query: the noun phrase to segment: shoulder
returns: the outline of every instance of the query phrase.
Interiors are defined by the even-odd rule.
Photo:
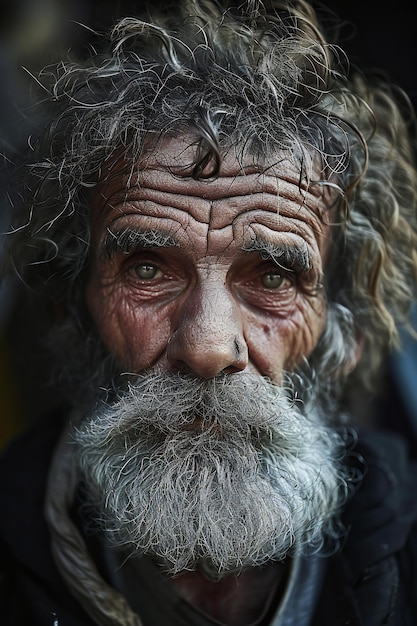
[[[0,600],[2,607],[2,617],[9,626],[20,626],[24,623],[37,625],[81,626],[91,623],[68,593],[54,563],[50,548],[49,534],[43,515],[45,489],[51,456],[65,421],[65,414],[58,412],[38,420],[9,444],[0,456],[0,500],[2,513],[0,517]]]
[[[377,431],[379,432],[358,432],[357,445],[351,455],[351,463],[363,473],[360,483],[345,509],[343,519],[346,530],[346,536],[340,552],[328,559],[328,570],[320,602],[321,610],[319,622],[321,626],[347,623],[346,618],[353,624],[384,624],[389,623],[393,626],[410,626],[417,622],[417,463],[409,456],[407,441],[394,433]],[[333,621],[328,622],[328,614]]]
[[[33,516],[42,510],[45,485],[51,456],[60,432],[64,423],[64,416],[58,411],[38,419],[9,443],[0,455],[0,500],[3,512],[0,521],[0,531],[3,536],[10,533],[25,532],[28,523],[32,525],[33,519],[28,520],[28,513],[32,512]]]
[[[410,456],[407,440],[389,431],[358,431],[356,445],[349,455],[348,464],[363,475],[343,514],[343,520],[346,530],[346,535],[340,550],[327,559],[327,571],[321,591],[313,624],[319,626],[341,626],[348,623],[353,626],[390,624],[394,626],[413,626],[417,621],[417,464]]]
[[[376,560],[397,552],[404,546],[410,534],[415,529],[417,522],[417,461],[410,456],[407,439],[389,431],[359,431],[357,445],[351,455],[350,462],[358,467],[362,474],[362,478],[344,513],[344,521],[348,531],[346,548],[355,546],[355,560],[359,565],[364,558]],[[367,550],[367,555],[362,554],[362,549],[365,542],[373,545],[372,556]]]

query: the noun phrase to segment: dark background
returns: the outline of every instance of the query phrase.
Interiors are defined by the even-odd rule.
[[[26,135],[33,122],[27,105],[31,102],[34,80],[31,76],[44,66],[62,57],[70,47],[75,51],[82,50],[92,38],[88,28],[107,31],[118,18],[133,14],[144,2],[97,0],[0,0],[0,153],[5,153],[25,141]],[[398,0],[394,3],[382,3],[377,0],[328,0],[312,3],[331,25],[336,16],[342,20],[338,41],[348,54],[352,63],[366,70],[378,68],[407,92],[417,110],[417,42],[411,0]],[[33,330],[30,317],[15,285],[8,285],[0,290],[0,447],[18,430],[45,410],[48,401],[43,382],[47,369],[31,341]],[[400,401],[389,361],[383,387],[382,402],[386,410],[393,405],[397,427],[407,431],[410,426],[404,411],[398,409]],[[7,227],[7,203],[0,203],[0,233]],[[373,414],[376,407],[367,404],[363,412]],[[387,418],[382,411],[381,421],[390,423],[392,414]],[[4,178],[0,178],[0,185],[4,187]],[[402,416],[401,427],[398,415]],[[0,234],[0,255],[2,239]]]

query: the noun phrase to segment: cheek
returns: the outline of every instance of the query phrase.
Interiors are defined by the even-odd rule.
[[[86,300],[91,315],[102,340],[108,349],[117,359],[122,368],[137,372],[150,367],[165,349],[171,332],[169,317],[163,307],[144,307],[136,306],[125,299],[122,289],[106,289],[97,285],[93,279],[86,289]]]
[[[266,316],[262,319],[255,315],[248,315],[245,333],[251,362],[261,374],[266,375],[275,382],[280,383],[283,371],[291,371],[301,363],[303,359],[309,356],[314,349],[324,329],[326,318],[326,308],[323,301],[315,298],[313,302],[304,300],[300,301],[288,317]]]

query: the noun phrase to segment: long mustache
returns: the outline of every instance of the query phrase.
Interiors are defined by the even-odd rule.
[[[213,435],[223,436],[236,435],[249,439],[271,437],[278,427],[283,427],[283,413],[294,408],[294,401],[289,399],[291,389],[277,386],[265,378],[247,374],[221,375],[208,381],[180,373],[168,374],[152,373],[139,376],[111,406],[109,410],[117,414],[117,428],[119,433],[140,431],[141,436],[151,437],[157,433],[167,435],[187,430],[196,434],[207,432]],[[99,410],[103,415],[108,415],[105,403]],[[135,406],[139,407],[139,412],[135,421]],[[268,397],[268,405],[264,402]]]

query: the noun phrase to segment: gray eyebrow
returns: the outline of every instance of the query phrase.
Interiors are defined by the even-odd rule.
[[[118,231],[114,231],[108,228],[100,250],[100,257],[111,259],[115,253],[121,253],[126,255],[134,251],[149,248],[176,247],[179,245],[171,235],[162,231],[150,229],[144,230],[138,230],[127,227]]]
[[[302,247],[293,245],[285,246],[271,242],[258,236],[253,235],[250,241],[244,244],[241,249],[247,252],[258,252],[260,256],[263,260],[272,260],[278,266],[286,270],[300,272],[308,272],[312,267],[309,252],[306,244]]]

